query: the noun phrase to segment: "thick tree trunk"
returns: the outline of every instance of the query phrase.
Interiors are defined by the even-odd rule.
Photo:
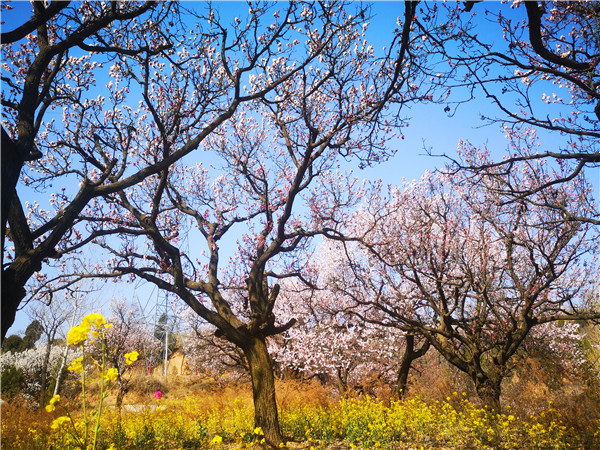
[[[501,412],[500,398],[501,392],[501,387],[502,377],[497,377],[491,378],[484,374],[478,374],[473,377],[475,384],[477,394],[484,404],[493,411],[497,413]]]
[[[26,157],[2,126],[1,165],[1,188],[2,252],[0,256],[2,260],[3,271],[1,279],[1,341],[3,341],[9,328],[13,325],[18,308],[26,294],[24,286],[31,275],[41,268],[41,264],[35,264],[32,271],[26,268],[28,261],[15,261],[9,267],[4,268],[4,257],[6,242],[7,227],[11,213],[14,217],[14,210],[17,205],[20,209],[20,202],[17,195],[16,188],[25,160],[35,159],[39,156],[26,155]],[[22,211],[17,224],[12,224],[13,228],[11,232],[13,242],[20,241],[24,235],[30,249],[31,238],[28,225]],[[18,233],[20,239],[15,239]]]
[[[243,349],[249,365],[252,382],[255,412],[255,426],[261,428],[264,434],[266,442],[271,445],[277,447],[283,440],[279,425],[275,389],[274,375],[272,363],[264,338],[254,337],[248,345]]]
[[[336,373],[338,389],[340,396],[346,396],[348,393],[347,375],[347,371],[341,371],[343,370],[339,367],[338,367]]]
[[[17,311],[26,294],[25,285],[34,273],[42,269],[42,257],[34,253],[32,238],[26,218],[20,201],[16,195],[12,197],[10,210],[8,214],[8,221],[11,227],[11,238],[15,247],[15,258],[9,265],[3,268],[1,282],[1,333],[3,341],[9,328],[13,325]]]
[[[3,343],[9,328],[13,325],[19,305],[26,295],[26,291],[24,287],[18,283],[11,281],[19,277],[15,276],[14,269],[10,268],[2,272],[1,301],[1,340]]]
[[[1,216],[2,224],[1,228],[2,248],[2,252],[0,256],[2,260],[2,266],[4,266],[4,259],[6,235],[9,213],[13,199],[16,194],[15,190],[24,161],[19,152],[17,147],[2,126],[1,165]],[[1,335],[1,341],[3,342],[7,332],[14,322],[17,310],[25,294],[24,288],[20,286],[14,286],[11,279],[13,274],[8,272],[12,269],[8,269],[2,273],[1,312],[1,323],[0,327]]]
[[[23,164],[25,159],[20,155],[18,148],[2,126],[1,133],[2,133],[1,146],[1,204],[1,216],[2,224],[1,228],[2,246],[2,252],[1,256],[3,265],[6,232],[9,212],[12,200]]]
[[[413,361],[423,356],[428,350],[430,346],[430,342],[426,340],[418,350],[414,351],[415,335],[406,335],[406,347],[398,370],[396,390],[399,399],[405,398],[408,388],[408,378],[411,367]]]

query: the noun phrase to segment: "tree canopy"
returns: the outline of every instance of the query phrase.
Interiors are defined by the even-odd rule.
[[[598,208],[582,172],[600,165],[599,10],[597,2],[517,2],[491,6],[480,2],[434,3],[405,1],[384,44],[376,49],[368,31],[373,12],[371,6],[332,2],[248,3],[237,18],[214,5],[173,2],[32,2],[32,16],[2,34],[2,340],[27,298],[43,298],[50,303],[58,290],[76,290],[81,278],[144,280],[180,299],[245,355],[253,381],[256,423],[273,446],[281,442],[267,339],[290,330],[297,319],[276,313],[282,287],[291,278],[317,289],[309,268],[317,237],[364,244],[371,256],[358,255],[352,271],[374,256],[389,280],[402,277],[395,300],[406,295],[419,302],[399,311],[377,304],[411,340],[417,335],[467,373],[496,408],[498,374],[535,325],[562,319],[598,317],[595,311],[579,312],[577,268],[586,255],[598,253],[587,237],[598,224]],[[492,103],[481,119],[504,129],[509,151],[504,159],[493,159],[488,149],[463,140],[443,179],[425,179],[416,188],[386,195],[379,184],[374,193],[345,169],[351,159],[360,167],[383,163],[395,154],[408,120],[406,109],[417,104],[441,106],[450,114],[482,99]],[[538,137],[542,132],[554,137],[540,149]],[[366,203],[381,208],[363,215]],[[493,366],[475,367],[483,358]],[[5,15],[13,6],[2,2]]]

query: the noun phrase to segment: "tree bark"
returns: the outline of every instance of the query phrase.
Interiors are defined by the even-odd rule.
[[[15,249],[15,257],[11,263],[2,269],[1,288],[1,340],[3,341],[9,328],[13,325],[17,311],[26,294],[25,284],[35,272],[42,269],[41,257],[33,251],[33,242],[30,230],[20,200],[12,187],[12,195],[7,216],[11,236]],[[6,187],[3,180],[2,202],[4,202],[4,195]],[[4,254],[5,236],[3,235],[3,252]]]
[[[426,340],[418,350],[414,351],[415,335],[406,335],[406,347],[398,370],[396,390],[399,399],[405,398],[408,388],[408,378],[411,367],[413,361],[423,356],[428,350],[430,346],[430,342]]]
[[[480,373],[473,376],[473,377],[477,394],[484,404],[497,414],[501,412],[500,396],[501,394],[501,387],[502,377],[490,377],[487,375]]]
[[[47,389],[47,374],[49,362],[52,346],[52,340],[50,336],[48,336],[48,342],[46,346],[41,372],[40,382],[41,388],[39,400],[40,404],[40,408],[44,407],[46,403]]]
[[[336,376],[337,380],[338,390],[341,396],[345,397],[348,393],[347,375],[347,371],[343,371],[340,367],[338,367],[336,372]]]
[[[243,350],[247,359],[250,370],[251,377],[255,411],[255,427],[260,427],[264,434],[266,442],[270,445],[277,447],[283,440],[279,425],[275,390],[274,373],[271,359],[267,349],[265,339],[261,337],[253,337]]]
[[[6,235],[9,215],[13,200],[16,196],[16,186],[25,160],[19,151],[18,147],[9,136],[2,126],[1,155],[1,219],[2,223],[1,228],[2,250],[0,257],[4,268],[4,259],[6,240]],[[18,308],[22,300],[25,296],[25,289],[21,286],[15,286],[13,269],[8,268],[2,272],[1,285],[1,311],[0,342],[3,342],[7,332],[14,322]]]
[[[26,290],[22,284],[12,281],[19,278],[15,269],[10,268],[2,272],[1,301],[1,340],[3,343],[9,328],[13,325],[19,305],[26,295]]]
[[[9,212],[12,200],[22,167],[23,167],[24,159],[19,152],[17,147],[3,127],[1,130],[2,135],[1,146],[1,177],[2,181],[1,186],[1,216],[2,224],[1,228],[2,250],[1,258],[3,263],[5,244],[6,232]]]

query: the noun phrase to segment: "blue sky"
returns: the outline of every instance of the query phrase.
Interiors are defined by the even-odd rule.
[[[481,127],[480,114],[484,113],[491,115],[499,115],[498,111],[492,106],[490,101],[482,97],[477,100],[461,106],[451,118],[444,110],[444,105],[416,105],[404,111],[405,115],[411,117],[410,126],[402,130],[406,139],[391,141],[390,146],[398,150],[396,155],[389,161],[364,170],[356,170],[354,175],[372,180],[382,179],[385,184],[399,184],[403,178],[410,179],[419,178],[425,170],[432,170],[443,167],[446,162],[443,158],[436,158],[426,155],[424,147],[431,148],[432,153],[454,155],[460,139],[467,140],[476,145],[487,144],[496,156],[502,156],[507,145],[503,132],[498,125]],[[397,16],[403,13],[403,2],[375,2],[372,11],[374,15],[369,33],[371,39],[376,48],[389,44],[391,30],[396,27]],[[101,299],[125,294],[130,297],[137,295],[143,298],[142,303],[146,304],[146,298],[157,295],[152,287],[138,286],[134,293],[133,284],[109,283],[102,288]],[[31,16],[31,4],[27,1],[13,2],[15,9],[2,15],[2,19],[6,25],[2,28],[11,29]],[[216,2],[215,4],[222,12],[222,16],[244,15],[247,11],[247,5],[242,2]],[[8,332],[21,334],[30,321],[24,311],[17,314],[17,322]],[[600,169],[588,170],[587,176],[595,185],[595,197],[600,199]],[[554,137],[549,137],[542,134],[542,142],[550,146]],[[486,3],[489,8],[500,6],[499,2]],[[515,14],[524,14],[523,10],[511,12]]]

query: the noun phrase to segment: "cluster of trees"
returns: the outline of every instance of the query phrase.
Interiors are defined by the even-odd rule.
[[[15,334],[8,336],[2,342],[2,351],[20,352],[34,348],[36,343],[40,338],[42,336],[43,328],[42,324],[38,321],[34,320],[27,326],[23,337]]]
[[[342,313],[322,299],[303,297],[297,292],[293,295],[281,298],[281,315],[292,314],[299,322],[284,334],[269,341],[269,349],[277,376],[282,379],[316,379],[329,386],[336,385],[340,395],[359,393],[376,394],[378,388],[395,389],[401,398],[408,390],[409,372],[415,359],[424,355],[431,348],[427,341],[404,332],[396,327],[390,327],[371,321],[365,321],[355,314]],[[16,335],[7,340],[0,356],[3,396],[24,398],[43,406],[54,395],[74,394],[80,387],[79,375],[68,372],[65,368],[80,355],[80,350],[71,348],[64,343],[69,324],[65,320],[52,343],[42,339],[29,349],[9,347],[8,343],[25,340],[42,326],[36,319],[27,328],[24,339]],[[116,406],[122,407],[126,395],[143,376],[163,375],[164,349],[163,320],[153,324],[145,320],[141,311],[119,298],[111,300],[107,322],[113,325],[106,332],[107,364],[120,370],[116,382]],[[188,311],[181,318],[177,333],[169,333],[173,338],[172,348],[186,355],[184,372],[202,379],[211,378],[219,383],[240,382],[248,379],[248,365],[241,350],[230,342],[215,336],[215,329]],[[589,346],[588,329],[583,331],[578,323],[549,323],[534,328],[512,361],[512,366],[517,366],[525,360],[538,357],[566,373],[577,374],[592,373],[591,355],[585,348]],[[86,343],[85,351],[88,357],[99,359],[102,346],[100,341]],[[139,359],[131,365],[126,365],[125,354],[137,350]],[[336,252],[329,249],[322,252],[329,262]],[[327,271],[324,258],[319,258],[320,270]],[[323,289],[317,296],[331,296],[329,289]],[[294,292],[295,286],[286,286],[286,292]],[[131,370],[137,371],[137,377],[132,377]]]
[[[272,362],[267,339],[292,331],[299,319],[280,303],[303,303],[290,297],[292,278],[310,288],[333,316],[316,311],[300,325],[370,331],[367,322],[407,337],[401,359],[408,364],[431,346],[472,378],[482,399],[498,409],[500,386],[513,357],[535,327],[561,320],[598,319],[597,305],[585,305],[596,268],[591,266],[599,215],[582,172],[599,164],[600,97],[598,4],[594,2],[525,2],[492,7],[474,2],[449,4],[405,2],[383,52],[369,42],[370,6],[336,3],[250,4],[239,18],[221,16],[210,4],[197,11],[177,2],[34,2],[31,19],[2,34],[2,340],[27,296],[52,298],[57,290],[73,290],[82,278],[139,278],[179,298],[244,355],[253,383],[256,422],[272,445],[280,444]],[[354,158],[364,165],[379,163],[393,154],[388,141],[408,124],[404,108],[417,102],[441,105],[449,112],[481,96],[491,100],[495,110],[482,119],[503,125],[511,151],[501,162],[466,143],[448,173],[390,191],[364,188],[340,168],[344,160]],[[320,236],[335,242],[339,253],[327,271],[311,269],[314,238]],[[536,132],[554,133],[550,148],[537,147]],[[34,191],[48,196],[41,205],[29,197]],[[82,259],[94,251],[93,265]],[[12,5],[1,4],[7,18]],[[478,35],[481,22],[488,32]]]
[[[312,301],[316,307],[334,313],[357,316],[359,321],[399,330],[424,342],[423,352],[430,344],[453,365],[471,377],[480,396],[487,405],[499,411],[501,383],[510,370],[513,356],[521,349],[534,327],[565,321],[593,319],[597,314],[591,301],[597,288],[598,266],[589,256],[598,253],[598,228],[570,218],[587,214],[588,194],[579,182],[561,184],[560,188],[545,189],[531,196],[531,203],[509,202],[495,184],[487,185],[461,172],[457,174],[425,174],[421,180],[393,188],[384,196],[378,189],[332,237],[317,257],[325,261],[314,271],[319,277],[312,282],[321,289]],[[519,173],[515,168],[510,174],[533,187],[536,180],[543,183],[549,175],[541,163]],[[405,358],[417,358],[423,351],[406,346]],[[551,199],[563,206],[560,210],[545,205]]]

